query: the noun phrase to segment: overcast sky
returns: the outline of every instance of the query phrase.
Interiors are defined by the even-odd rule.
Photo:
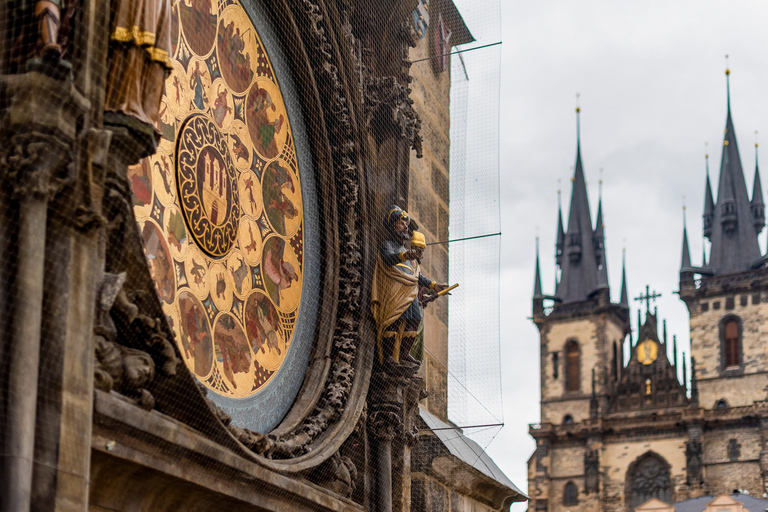
[[[709,142],[711,177],[716,188],[726,114],[725,54],[730,55],[732,112],[750,194],[753,177],[755,129],[768,149],[768,1],[550,1],[501,1],[501,49],[479,50],[465,54],[472,81],[472,53],[487,52],[486,63],[501,60],[500,95],[501,249],[501,345],[505,426],[488,446],[488,452],[516,485],[526,490],[526,462],[535,448],[527,424],[539,421],[539,333],[530,320],[536,234],[541,236],[542,276],[545,294],[554,292],[554,253],[558,179],[561,183],[566,224],[576,146],[575,95],[580,92],[582,153],[593,217],[597,209],[599,170],[603,169],[603,202],[611,295],[617,302],[620,288],[622,247],[626,245],[627,271],[630,295],[635,298],[646,284],[663,295],[657,303],[660,317],[668,319],[670,336],[676,333],[681,350],[689,351],[686,307],[676,296],[681,253],[682,207],[685,198],[693,264],[701,264],[701,222],[705,174],[705,142]],[[456,1],[473,31],[489,35],[481,42],[490,43],[495,36],[493,10],[476,18],[468,11],[477,10],[478,2]],[[761,248],[766,249],[766,231],[760,235]],[[632,304],[634,329],[638,309]]]

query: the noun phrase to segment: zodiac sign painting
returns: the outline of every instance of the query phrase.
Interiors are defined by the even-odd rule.
[[[268,159],[276,157],[281,151],[286,139],[286,127],[287,119],[284,107],[275,86],[268,80],[257,80],[252,86],[247,98],[246,107],[248,129],[256,150],[263,158]]]
[[[177,302],[180,323],[180,335],[182,346],[182,354],[187,365],[198,377],[205,378],[211,371],[213,363],[213,346],[210,327],[205,311],[197,298],[188,291],[182,291]]]
[[[142,235],[149,269],[176,336],[177,347],[190,372],[212,392],[223,397],[240,399],[254,396],[269,386],[292,353],[292,339],[301,304],[304,279],[303,256],[305,221],[301,171],[297,161],[292,129],[280,87],[260,36],[238,1],[180,0],[172,10],[176,29],[172,72],[167,81],[161,104],[163,137],[156,153],[130,169],[127,177],[133,190],[134,212]]]

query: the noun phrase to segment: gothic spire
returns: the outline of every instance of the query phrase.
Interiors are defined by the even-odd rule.
[[[598,284],[598,288],[608,288],[607,261],[605,247],[604,224],[602,210],[602,178],[599,183],[600,190],[597,217],[593,237],[593,244],[595,252],[595,256],[599,274]]]
[[[712,225],[714,218],[714,212],[715,208],[712,191],[709,170],[709,165],[708,154],[705,154],[706,170],[705,204],[704,206],[703,223],[704,236],[711,239],[712,229]]]
[[[580,109],[577,107],[577,149],[575,169],[572,181],[572,191],[567,232],[564,237],[564,257],[560,260],[561,278],[557,285],[556,296],[563,302],[573,302],[586,300],[590,294],[598,288],[599,280],[599,273],[593,240],[595,235],[592,229],[592,224],[580,148],[580,128],[579,121]]]
[[[565,244],[565,234],[563,226],[562,216],[561,195],[561,191],[558,185],[558,225],[557,229],[556,252],[556,261],[557,265],[562,265],[562,257],[564,252]]]
[[[539,240],[537,236],[536,241],[536,255],[535,274],[535,278],[533,298],[534,300],[543,299],[544,297],[542,292],[541,279],[540,265],[539,260]]]
[[[765,205],[763,198],[762,188],[759,171],[758,160],[758,144],[755,142],[755,171],[751,204],[751,208],[755,230],[758,235],[760,233],[765,225],[765,215],[764,211]]]
[[[685,219],[685,207],[684,210],[684,222],[682,250],[681,267],[681,273],[691,268],[691,261],[689,247],[687,231],[687,227]]]
[[[625,259],[626,249],[623,249],[622,254],[622,278],[621,291],[619,305],[624,309],[630,310],[629,309],[628,295],[626,273],[626,268]]]
[[[717,201],[715,205],[710,238],[711,242],[710,265],[714,274],[719,275],[749,270],[754,262],[761,256],[756,233],[752,205],[749,198],[738,148],[730,106],[730,71],[726,70],[728,85],[728,103],[726,124],[721,163]]]

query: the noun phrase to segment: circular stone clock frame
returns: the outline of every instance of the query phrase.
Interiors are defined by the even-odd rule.
[[[373,267],[375,252],[371,252],[366,227],[375,225],[368,216],[365,180],[361,178],[362,124],[365,116],[353,40],[329,28],[342,25],[336,3],[319,0],[296,2],[276,0],[266,7],[249,2],[243,5],[257,29],[276,44],[269,48],[272,60],[288,64],[295,86],[295,98],[308,129],[306,134],[317,186],[318,240],[321,257],[319,283],[320,295],[309,362],[297,397],[281,422],[265,436],[255,435],[256,442],[244,445],[242,435],[235,437],[217,408],[207,400],[190,373],[182,368],[175,377],[155,379],[151,387],[158,410],[187,424],[224,446],[269,468],[286,473],[298,473],[319,465],[335,453],[357,426],[365,406],[373,359],[373,328],[370,315],[366,315],[369,284],[364,277],[364,269]],[[323,21],[334,18],[334,24]]]

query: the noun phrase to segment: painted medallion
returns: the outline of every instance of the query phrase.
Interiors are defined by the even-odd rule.
[[[226,398],[247,398],[263,391],[283,365],[290,350],[303,289],[304,210],[300,177],[292,132],[282,93],[263,43],[241,5],[235,1],[180,0],[174,10],[173,70],[167,80],[157,130],[162,136],[157,153],[129,169],[128,178],[133,190],[134,211],[141,231],[149,267],[183,359],[191,372],[212,391]]]

